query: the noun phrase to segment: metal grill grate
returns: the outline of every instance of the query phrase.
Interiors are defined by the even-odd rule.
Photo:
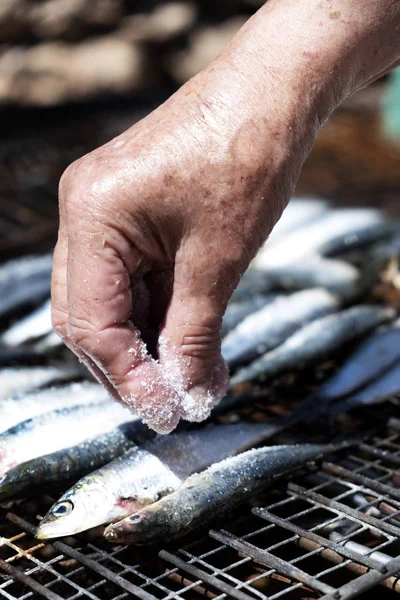
[[[175,545],[163,550],[109,545],[95,532],[51,543],[38,542],[33,536],[37,514],[47,509],[53,498],[28,499],[0,513],[0,596],[10,599],[46,598],[50,600],[89,598],[93,600],[120,600],[131,596],[147,600],[165,598],[179,600],[202,598],[233,598],[239,600],[320,598],[346,600],[381,584],[380,595],[394,596],[400,589],[400,422],[396,418],[400,403],[394,400],[389,407],[393,416],[383,430],[347,453],[342,453],[316,467],[311,465],[290,478],[280,482],[260,499],[256,507],[243,507],[217,529],[188,540],[181,547]]]

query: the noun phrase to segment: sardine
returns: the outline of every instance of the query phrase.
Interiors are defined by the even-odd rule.
[[[372,381],[381,375],[383,380],[386,376],[381,374],[384,373],[400,360],[400,318],[393,323],[379,329],[361,343],[344,363],[317,391],[300,403],[293,413],[282,420],[283,424],[287,425],[317,417],[331,410],[330,404],[334,401],[354,393],[358,397],[357,391],[368,385],[364,392],[367,392]],[[345,403],[340,403],[341,409],[335,412],[345,412]],[[364,389],[359,393],[363,395]]]
[[[55,331],[53,331],[42,338],[34,342],[33,349],[37,354],[41,355],[45,355],[59,348],[66,348],[62,339]]]
[[[238,285],[231,295],[231,302],[237,303],[247,301],[257,295],[266,295],[274,291],[274,284],[269,280],[267,276],[263,276],[263,273],[250,267],[242,276]]]
[[[44,304],[36,309],[24,318],[15,323],[1,335],[0,340],[2,343],[12,347],[27,343],[48,334],[52,331],[51,314],[51,301],[49,300]]]
[[[277,346],[302,326],[324,315],[334,312],[338,309],[338,300],[326,290],[320,289],[312,289],[298,292],[283,298],[279,298],[264,308],[250,315],[223,339],[222,346],[222,354],[231,368],[250,361]]]
[[[253,261],[254,266],[262,268],[293,263],[310,256],[318,255],[326,243],[340,235],[359,233],[374,226],[380,226],[384,221],[381,211],[373,209],[338,209],[330,211],[327,215],[305,227],[286,236],[273,244],[268,245],[268,240]]]
[[[0,401],[6,398],[19,394],[35,390],[48,385],[82,376],[83,372],[82,367],[79,363],[75,362],[69,365],[53,367],[48,366],[44,367],[13,367],[5,368],[0,370]]]
[[[121,455],[136,444],[140,444],[156,435],[154,431],[148,428],[136,415],[133,420],[123,424],[108,432],[87,440],[72,447],[68,447],[50,454],[44,455],[20,464],[7,472],[0,480],[0,502],[22,497],[35,491],[41,491],[48,486],[71,484],[92,471],[108,463]]]
[[[173,433],[168,436],[159,436],[141,447],[134,448],[109,464],[85,477],[63,495],[59,501],[53,506],[41,522],[38,529],[37,537],[43,539],[68,535],[106,523],[117,521],[179,488],[190,474],[204,469],[215,462],[242,451],[262,441],[265,435],[269,433],[269,425],[257,423],[239,423],[241,424],[214,425],[196,430]]]
[[[359,231],[345,233],[331,239],[322,245],[319,250],[323,256],[334,256],[350,252],[360,248],[364,248],[372,245],[381,240],[388,240],[400,227],[400,223],[388,221],[386,222],[374,224]]]
[[[230,387],[257,379],[264,380],[289,370],[302,368],[316,363],[326,357],[341,346],[361,336],[381,324],[394,318],[396,313],[393,309],[367,305],[359,305],[342,311],[336,314],[325,316],[305,326],[296,332],[282,344],[237,372],[230,380]]]
[[[328,212],[329,208],[329,202],[324,199],[301,196],[293,197],[283,212],[281,217],[274,227],[268,239],[268,245],[276,241],[280,238],[300,229],[309,224],[316,221]]]
[[[0,403],[0,434],[22,422],[54,410],[77,406],[82,406],[90,404],[109,402],[114,402],[104,387],[98,384],[89,382],[84,382],[80,383],[74,383],[67,385],[52,387],[18,396],[5,399]]]
[[[166,542],[198,528],[207,526],[215,519],[221,519],[231,510],[268,487],[276,476],[292,470],[314,460],[332,450],[332,446],[320,444],[302,444],[265,447],[251,450],[213,465],[202,473],[193,475],[187,479],[180,489],[121,521],[108,527],[104,534],[107,541],[135,544],[144,544]]]
[[[391,396],[399,394],[400,390],[400,364],[398,361],[392,368],[382,375],[378,379],[349,397],[330,407],[329,411],[333,413],[340,413],[362,405],[373,405],[385,401]]]
[[[35,255],[11,260],[0,267],[0,318],[25,306],[34,304],[43,300],[50,295],[50,288],[52,264],[52,255],[46,255],[38,256]]]
[[[37,457],[79,444],[85,440],[111,430],[117,426],[132,419],[132,413],[115,402],[108,402],[83,406],[78,406],[53,411],[25,421],[6,431],[0,437],[0,476],[17,465]]]
[[[358,269],[352,265],[344,261],[315,257],[311,257],[306,261],[302,261],[287,265],[280,265],[268,267],[261,270],[264,277],[266,276],[277,289],[295,290],[319,287],[326,289],[335,294],[346,297],[353,295],[354,291],[357,287],[360,277],[360,273]]]
[[[221,335],[224,336],[228,334],[232,330],[245,318],[251,314],[263,308],[272,302],[277,299],[277,295],[273,294],[267,295],[257,295],[245,301],[239,303],[235,302],[229,303],[222,321]]]
[[[361,343],[345,362],[321,387],[317,394],[319,398],[323,398],[330,401],[345,396],[366,385],[400,360],[400,318],[395,322],[378,330]]]

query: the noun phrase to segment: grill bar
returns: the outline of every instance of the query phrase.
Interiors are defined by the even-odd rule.
[[[367,487],[379,493],[388,495],[400,500],[400,490],[388,485],[370,478],[366,476],[347,469],[339,465],[334,464],[330,462],[323,462],[322,467],[331,474],[345,478]]]
[[[123,590],[143,600],[157,600],[157,598],[139,587],[132,584],[127,580],[108,569],[98,562],[82,554],[82,553],[63,542],[55,541],[52,544],[57,550],[79,562],[83,565],[96,572],[103,577],[118,586]],[[24,519],[12,513],[7,513],[6,518],[18,525],[23,529],[31,533],[34,533],[35,527]]]
[[[269,552],[258,548],[247,541],[240,539],[225,531],[219,531],[212,530],[209,535],[214,539],[224,544],[233,548],[242,554],[250,557],[258,563],[278,571],[292,579],[294,579],[324,594],[328,594],[336,591],[332,587],[311,576],[304,571],[292,564],[282,560]]]
[[[289,489],[289,493],[299,496],[303,495],[304,497],[308,498],[318,505],[325,507],[334,511],[350,517],[354,520],[362,524],[364,523],[379,533],[383,531],[395,537],[400,536],[400,531],[397,527],[393,526],[370,515],[363,513],[334,500],[326,498],[320,494],[306,489],[294,484],[290,483],[288,487]]]
[[[385,565],[386,574],[375,571],[376,570],[370,571],[355,580],[344,585],[333,594],[324,595],[321,600],[338,600],[341,598],[345,598],[348,600],[374,587],[387,577],[395,574],[400,571],[400,557],[399,557],[392,560]]]
[[[344,546],[334,542],[317,534],[314,532],[306,530],[300,527],[288,520],[283,519],[272,514],[265,509],[259,508],[253,508],[252,512],[258,516],[279,526],[299,536],[299,538],[306,538],[320,546],[324,547],[341,554],[341,555],[369,568],[380,570],[382,565],[377,561],[353,551],[350,550]]]
[[[218,579],[195,566],[187,563],[181,559],[166,551],[161,551],[159,554],[160,557],[170,563],[197,579],[198,579],[219,591],[225,593],[238,600],[254,600],[254,598],[245,593]]]
[[[23,584],[29,587],[37,593],[41,595],[48,600],[63,600],[63,598],[49,589],[42,585],[26,574],[4,560],[0,558],[0,567],[3,571]],[[0,594],[2,594],[2,590],[0,588]]]

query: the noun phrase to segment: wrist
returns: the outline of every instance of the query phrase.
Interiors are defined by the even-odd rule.
[[[286,122],[292,115],[296,125],[302,118],[308,123],[308,127],[318,129],[331,113],[349,94],[386,71],[400,59],[400,3],[388,0],[338,0],[334,2],[317,0],[270,0],[238,33],[213,66],[218,66],[218,78],[225,67],[232,81],[236,80],[236,89],[233,94],[235,106],[242,101],[254,112],[270,111],[275,103]]]

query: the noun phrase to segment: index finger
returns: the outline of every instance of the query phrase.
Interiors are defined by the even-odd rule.
[[[160,366],[149,354],[137,328],[130,321],[132,306],[131,274],[137,270],[143,257],[120,233],[104,227],[79,228],[69,233],[68,256],[68,314],[67,333],[72,342],[94,362],[116,389],[123,403],[136,408],[144,420],[161,434],[170,431],[177,425],[180,417],[179,398],[175,390],[167,383]]]

